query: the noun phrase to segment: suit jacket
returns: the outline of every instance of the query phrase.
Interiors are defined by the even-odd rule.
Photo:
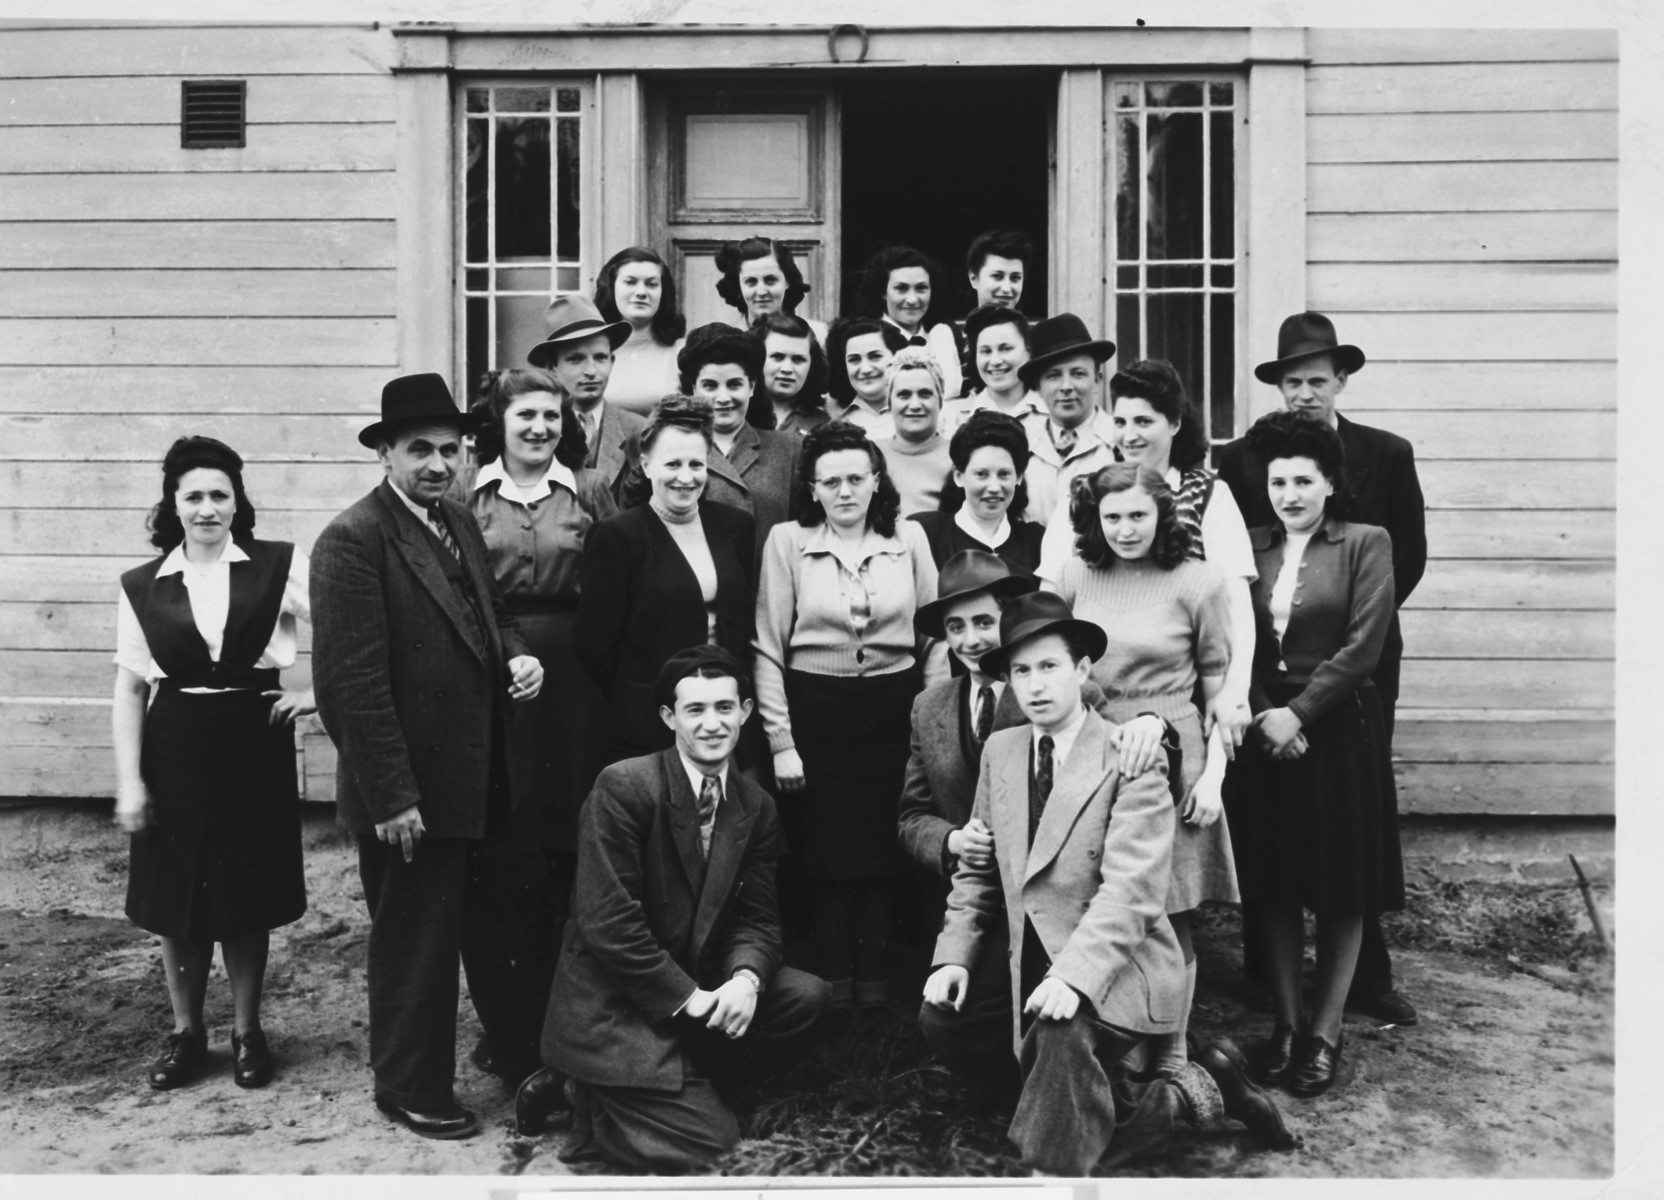
[[[631,467],[637,465],[639,456],[639,435],[647,427],[646,419],[616,405],[606,404],[603,400],[602,419],[597,444],[588,447],[584,465],[597,473],[622,506],[622,490]]]
[[[507,685],[506,661],[527,652],[514,620],[507,612],[487,564],[483,540],[470,510],[448,498],[440,501],[448,525],[461,549],[461,564],[483,609],[479,623],[446,575],[445,549],[386,482],[336,517],[318,536],[311,564],[314,687],[319,714],[338,751],[337,803],[340,816],[358,834],[372,833],[375,825],[415,804],[429,836],[475,838],[484,836],[494,707]]]
[[[1107,723],[1090,711],[1072,749],[1059,770],[1031,847],[1027,833],[1032,729],[1024,725],[993,734],[985,745],[972,812],[995,831],[995,861],[985,868],[958,862],[933,962],[974,967],[984,929],[1005,918],[1012,951],[1013,1047],[1021,1043],[1020,951],[1024,920],[1031,922],[1052,963],[1047,973],[1077,989],[1101,1021],[1135,1032],[1156,1033],[1175,1030],[1185,1009],[1183,956],[1166,914],[1176,813],[1162,764],[1130,780],[1120,774]]]
[[[577,655],[608,699],[608,745],[638,755],[668,746],[672,736],[660,719],[651,695],[659,671],[673,653],[707,641],[705,605],[697,578],[661,519],[645,504],[595,524],[587,535],[581,568],[580,601],[574,634]],[[747,662],[754,628],[756,583],[753,520],[746,512],[702,499],[698,507],[718,576],[716,643]]]
[[[684,1081],[675,1015],[697,987],[714,989],[743,968],[756,972],[766,991],[780,964],[782,939],[775,894],[777,819],[773,799],[729,765],[715,820],[708,862],[702,861],[695,796],[675,749],[614,764],[602,772],[582,811],[574,899],[550,996],[542,1043],[543,1060],[574,1078],[594,1084],[678,1090]]]

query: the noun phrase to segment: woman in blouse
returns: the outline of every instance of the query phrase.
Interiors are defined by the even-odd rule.
[[[828,393],[837,404],[828,408],[833,418],[857,425],[877,442],[894,436],[894,421],[889,411],[888,388],[888,370],[895,353],[907,346],[907,340],[892,326],[870,318],[839,318],[833,325],[827,339]]]
[[[889,410],[896,431],[893,437],[877,442],[885,456],[887,469],[901,499],[900,515],[905,518],[937,510],[951,466],[948,441],[940,429],[943,381],[937,360],[924,349],[908,347],[897,353],[890,366],[887,393]]]
[[[1092,677],[1107,697],[1103,715],[1118,724],[1148,712],[1165,719],[1177,735],[1181,764],[1170,780],[1179,809],[1167,910],[1186,962],[1185,999],[1179,1030],[1154,1038],[1159,1054],[1155,1069],[1169,1076],[1186,1062],[1185,1030],[1196,978],[1190,914],[1205,900],[1235,903],[1239,897],[1229,832],[1222,816],[1221,788],[1225,765],[1220,730],[1205,738],[1195,697],[1211,698],[1222,687],[1230,656],[1228,604],[1219,568],[1188,556],[1190,532],[1178,518],[1174,494],[1159,474],[1138,464],[1121,462],[1072,483],[1070,513],[1077,549],[1050,587],[1069,601],[1077,615],[1111,632],[1108,650],[1092,667]]]
[[[233,1079],[241,1087],[261,1087],[272,1079],[272,1057],[259,1017],[270,930],[297,920],[306,908],[293,731],[295,717],[316,711],[311,692],[281,689],[279,675],[296,661],[296,617],[309,617],[306,557],[289,543],[253,539],[256,512],[244,489],[241,457],[226,444],[203,436],[177,439],[164,458],[162,496],[150,515],[151,542],[162,554],[120,577],[112,725],[117,777],[116,822],[131,834],[126,913],[137,925],[159,936],[174,1027],[161,1054],[147,1066],[148,1083],[162,1091],[194,1079],[206,1062],[205,996],[215,941],[220,943],[233,1003]]]
[[[715,255],[715,264],[720,274],[715,288],[721,298],[739,311],[747,328],[763,317],[777,313],[795,315],[799,304],[811,290],[789,247],[771,238],[755,236],[724,244]],[[823,342],[827,335],[827,328],[822,322],[804,319]]]
[[[1292,412],[1278,412],[1258,420],[1248,433],[1249,447],[1267,466],[1267,494],[1280,523],[1251,531],[1258,573],[1252,594],[1258,633],[1252,674],[1253,731],[1227,778],[1225,796],[1245,899],[1256,903],[1276,1014],[1273,1031],[1256,1064],[1261,1077],[1298,1095],[1317,1094],[1332,1085],[1340,1060],[1342,1015],[1361,940],[1364,915],[1403,908],[1404,894],[1392,769],[1380,702],[1371,679],[1395,610],[1391,539],[1384,529],[1343,520],[1344,451],[1331,427]],[[1316,992],[1309,1019],[1302,1016],[1303,908],[1316,914]]]
[[[830,420],[824,407],[828,373],[826,356],[819,339],[806,321],[792,314],[774,313],[758,318],[749,331],[761,344],[762,370],[762,391],[769,401],[777,432],[802,434]]]
[[[751,643],[755,584],[755,533],[750,513],[706,498],[708,464],[713,453],[713,422],[709,400],[670,396],[663,399],[640,439],[641,465],[650,486],[650,500],[596,525],[588,540],[583,563],[581,603],[575,627],[580,657],[605,698],[604,760],[608,763],[661,750],[674,742],[652,699],[653,685],[663,664],[677,651],[708,642],[745,656]],[[742,753],[753,743],[742,739]]]
[[[938,510],[911,516],[925,531],[938,569],[955,554],[973,549],[998,554],[1018,576],[1032,576],[1039,565],[1044,526],[1021,518],[1028,501],[1023,477],[1030,454],[1026,433],[1019,421],[995,411],[978,411],[949,438],[948,453],[952,470]]]
[[[949,301],[942,270],[922,252],[907,246],[891,246],[877,252],[864,264],[859,297],[859,311],[865,317],[881,320],[896,330],[908,344],[925,346],[936,359],[942,372],[948,398],[959,398],[963,387],[960,349],[953,323],[944,310]]]
[[[686,319],[679,310],[674,279],[662,257],[649,247],[633,246],[617,252],[602,267],[597,277],[593,301],[606,323],[625,321],[631,326],[628,339],[616,349],[605,401],[646,417],[661,395],[676,391],[676,359],[686,328]]]
[[[811,885],[821,969],[840,1004],[881,1005],[887,1001],[885,952],[894,881],[906,868],[896,837],[898,799],[908,758],[911,703],[919,688],[919,654],[912,622],[916,608],[935,599],[937,572],[921,528],[897,520],[898,500],[881,452],[859,428],[835,421],[805,435],[800,471],[801,507],[797,520],[776,526],[766,545],[757,601],[755,664],[758,700],[788,827]],[[946,677],[945,663],[938,654],[925,667],[927,682]]]

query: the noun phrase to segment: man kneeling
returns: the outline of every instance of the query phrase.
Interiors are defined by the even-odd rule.
[[[1222,1114],[1240,1118],[1273,1147],[1291,1144],[1273,1101],[1244,1076],[1235,1046],[1212,1044],[1174,1076],[1140,1082],[1131,1077],[1148,1036],[1178,1029],[1185,1001],[1183,956],[1165,913],[1175,817],[1163,763],[1133,778],[1122,776],[1106,723],[1082,704],[1081,689],[1107,641],[1098,625],[1074,619],[1065,600],[1040,592],[1014,600],[1001,615],[1001,647],[981,658],[981,670],[1005,675],[1031,725],[991,734],[982,756],[973,815],[994,832],[993,859],[959,858],[919,1022],[926,1039],[954,1071],[971,1079],[1020,1089],[1008,1134],[1028,1167],[1049,1173],[1084,1177],[1109,1151],[1111,1164],[1165,1149],[1176,1121],[1206,1125]],[[979,950],[1005,920],[1013,953],[1009,965],[981,961]]]
[[[574,900],[549,1001],[541,1047],[547,1067],[525,1082],[516,1101],[520,1132],[536,1132],[554,1108],[573,1107],[574,1130],[563,1159],[600,1158],[636,1173],[679,1173],[703,1169],[738,1142],[738,1125],[712,1083],[737,1081],[786,1064],[806,1048],[832,1004],[825,981],[781,965],[782,939],[775,889],[777,814],[771,797],[732,768],[734,748],[753,707],[751,677],[732,655],[709,645],[672,655],[658,678],[654,696],[675,738],[675,748],[615,764],[603,771],[582,810]]]

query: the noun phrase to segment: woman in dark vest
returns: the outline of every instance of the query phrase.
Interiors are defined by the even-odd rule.
[[[112,730],[118,780],[116,822],[133,835],[126,912],[137,925],[160,936],[175,1029],[146,1074],[153,1089],[174,1088],[196,1076],[207,1059],[203,1005],[215,941],[220,943],[235,1006],[232,1047],[235,1083],[242,1087],[262,1087],[272,1077],[272,1060],[258,1015],[271,930],[299,919],[306,907],[293,733],[295,717],[314,711],[312,693],[282,690],[278,674],[296,660],[295,617],[309,617],[306,557],[288,543],[254,540],[255,511],[244,490],[241,459],[230,447],[209,437],[176,440],[163,461],[163,496],[150,515],[151,540],[162,556],[121,576]]]

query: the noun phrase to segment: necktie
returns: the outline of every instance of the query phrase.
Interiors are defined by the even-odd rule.
[[[720,795],[720,786],[715,776],[705,776],[701,785],[697,809],[700,822],[700,832],[702,853],[708,857],[716,810]]]
[[[441,542],[457,561],[461,561],[462,555],[459,547],[436,506],[429,510],[429,526]]]
[[[1053,760],[1054,740],[1048,735],[1044,735],[1038,740],[1035,769],[1029,800],[1029,842],[1032,847],[1047,800],[1053,785]]]
[[[593,412],[579,412],[580,424],[584,433],[587,450],[590,454],[594,454],[596,443],[597,419]]]
[[[992,732],[995,706],[992,684],[983,684],[978,691],[978,708],[975,726],[975,739],[979,747],[984,744]]]
[[[1078,432],[1075,428],[1063,429],[1056,429],[1050,421],[1046,424],[1054,446],[1059,455],[1066,458],[1074,449],[1078,441]]]

